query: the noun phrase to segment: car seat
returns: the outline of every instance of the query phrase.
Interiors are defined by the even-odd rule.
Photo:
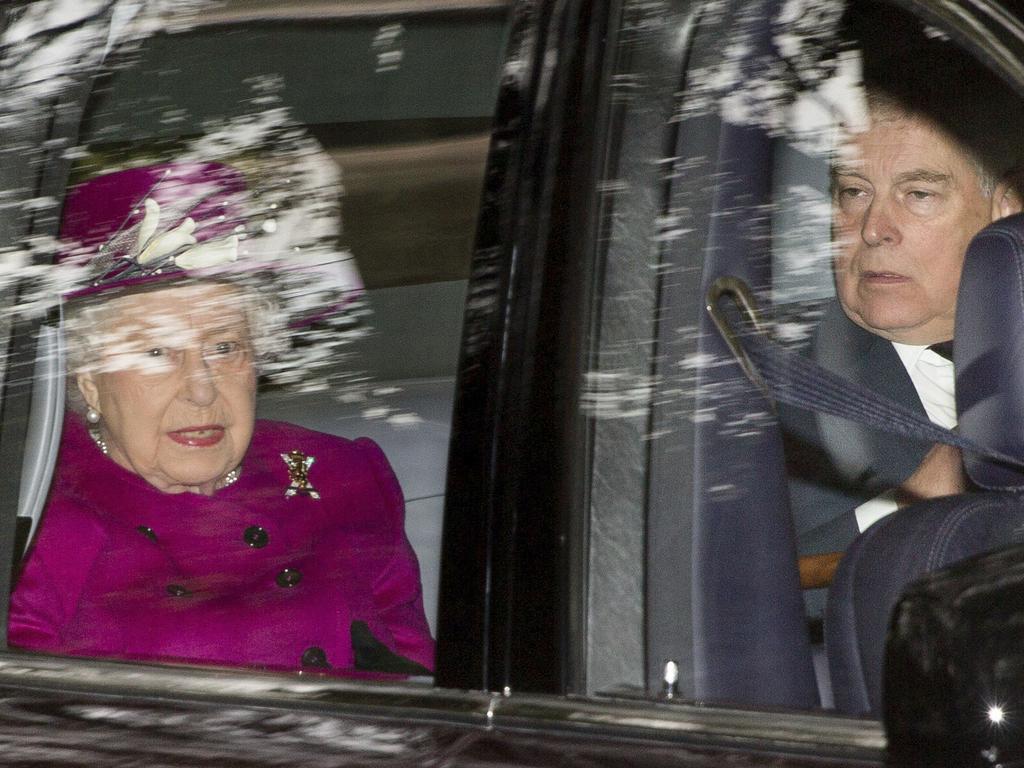
[[[826,642],[836,709],[847,714],[880,714],[882,707],[882,677],[886,635],[892,610],[904,589],[914,579],[965,558],[1024,540],[1024,469],[978,455],[963,456],[968,476],[981,491],[920,502],[883,519],[862,533],[844,556],[832,585],[826,612]],[[961,279],[956,317],[954,355],[959,433],[988,448],[1024,459],[1024,214],[1018,214],[990,224],[973,239],[967,251]]]

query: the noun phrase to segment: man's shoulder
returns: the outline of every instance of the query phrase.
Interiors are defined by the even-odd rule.
[[[912,382],[891,342],[861,327],[848,317],[837,298],[833,298],[825,307],[806,353],[816,364],[857,386],[865,387],[882,396],[911,407],[918,405]],[[779,404],[778,413],[788,438],[796,438],[819,450],[822,443],[827,441],[821,433],[823,428],[822,417],[815,411]],[[841,432],[860,431],[860,427],[827,417],[828,430]]]
[[[833,298],[825,307],[821,320],[814,333],[812,347],[815,351],[839,347],[861,354],[876,347],[892,347],[887,340],[865,329],[849,318],[837,298]]]
[[[866,378],[872,383],[877,381],[878,377],[888,378],[892,376],[905,377],[905,371],[891,342],[861,327],[848,317],[837,299],[833,299],[828,305],[814,334],[809,354],[817,363],[830,370],[849,379],[858,380]]]

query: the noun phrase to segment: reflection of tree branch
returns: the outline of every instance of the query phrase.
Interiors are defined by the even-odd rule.
[[[54,26],[47,27],[18,40],[7,43],[0,43],[0,53],[9,47],[24,45],[30,43],[38,38],[45,38],[38,41],[39,46],[51,43],[55,37],[80,28],[85,25],[91,23],[104,14],[111,11],[116,0],[112,0],[97,13],[91,16],[81,17],[74,21]]]
[[[111,15],[118,0],[110,0],[92,15],[80,17],[74,21],[44,28],[16,41],[4,42],[3,40],[12,25],[16,23],[13,19],[4,30],[4,34],[0,39],[0,60],[4,61],[3,65],[6,70],[23,64],[26,59],[38,52],[39,48],[48,45],[52,45],[59,36],[79,30],[85,26],[93,23],[105,16]],[[6,60],[8,50],[21,46],[32,46],[23,55],[16,59]]]
[[[814,64],[824,70],[821,76],[813,80],[805,79],[801,73],[801,68],[796,65],[791,58],[783,55],[776,49],[778,59],[791,79],[794,92],[814,94],[822,83],[834,75],[836,71],[838,58],[835,52],[829,51],[815,59]],[[831,65],[826,67],[826,61]]]

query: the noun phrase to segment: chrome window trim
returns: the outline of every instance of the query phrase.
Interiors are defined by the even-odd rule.
[[[960,0],[898,0],[902,4],[909,7],[919,18],[938,22],[946,31],[955,35],[970,46],[975,54],[982,53],[998,71],[1011,80],[1018,88],[1024,85],[1024,66],[1020,55],[1024,42],[1024,23],[996,3],[985,0],[973,0],[966,5]],[[997,29],[1010,36],[1007,42],[1017,50],[1013,50],[996,34]]]
[[[836,757],[882,764],[887,741],[879,722],[835,716],[734,709],[643,699],[566,697],[440,689],[420,682],[364,682],[311,675],[255,674],[240,670],[172,665],[156,665],[0,652],[0,686],[40,691],[201,702],[317,711],[320,715],[391,718],[415,722],[544,734],[642,740],[651,744],[679,744]]]
[[[278,0],[234,0],[214,9],[202,13],[190,24],[191,28],[219,25],[229,25],[260,22],[332,21],[464,13],[506,11],[511,8],[512,0],[295,0],[283,3]]]

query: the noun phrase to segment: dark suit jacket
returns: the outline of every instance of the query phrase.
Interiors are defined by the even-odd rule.
[[[800,555],[845,550],[858,532],[853,510],[860,504],[899,484],[912,474],[930,448],[929,444],[893,436],[844,419],[780,405],[779,414],[784,430],[791,507],[794,518]],[[924,408],[906,371],[891,343],[862,329],[847,318],[838,301],[830,303],[818,328],[808,354],[825,367],[925,415]]]

